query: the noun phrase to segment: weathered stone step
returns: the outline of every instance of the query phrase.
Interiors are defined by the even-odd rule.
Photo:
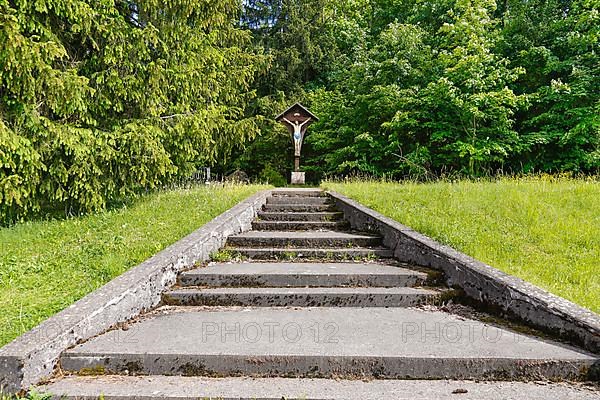
[[[343,218],[343,212],[271,212],[259,211],[258,216],[259,220],[270,221],[336,221]]]
[[[246,308],[242,307],[218,308],[168,307],[145,317],[123,329],[110,331],[64,352],[61,358],[61,367],[68,372],[96,372],[125,374],[198,375],[220,376],[233,375],[303,377],[435,379],[539,380],[577,380],[588,379],[598,373],[598,357],[564,345],[511,331],[507,329],[437,311],[408,308],[330,308],[326,307],[304,308]]]
[[[333,204],[325,204],[321,205],[315,204],[266,204],[262,207],[264,211],[273,212],[314,212],[337,211]]]
[[[232,246],[243,247],[318,247],[322,248],[329,247],[342,247],[346,248],[355,247],[376,246],[381,244],[381,237],[372,235],[342,232],[332,231],[250,231],[231,236],[227,240],[227,245]]]
[[[293,197],[329,197],[323,190],[319,189],[276,189],[271,192],[272,196]]]
[[[423,284],[428,278],[426,273],[405,268],[374,263],[288,263],[218,263],[184,272],[179,275],[178,282],[181,286],[241,287],[340,287],[344,286],[351,287],[363,286],[378,287],[410,287]]]
[[[186,288],[167,291],[163,295],[163,302],[170,305],[189,306],[243,306],[266,307],[408,307],[426,304],[432,304],[441,298],[441,292],[419,288],[401,287],[397,288],[365,287],[338,287],[328,288],[322,287],[300,288],[261,288],[238,287],[240,288]]]
[[[373,248],[364,248],[360,247],[346,248],[257,248],[235,247],[231,247],[224,249],[233,255],[251,259],[262,260],[283,260],[306,259],[331,260],[339,260],[344,261],[351,260],[374,259],[383,259],[393,257],[393,252],[386,248],[381,247]]]
[[[328,205],[332,203],[330,197],[312,197],[290,196],[272,196],[267,198],[265,203],[269,204],[277,205],[296,204],[325,205]]]
[[[252,400],[257,399],[270,400],[293,399],[319,400],[476,400],[488,399],[501,400],[527,399],[532,400],[565,399],[574,400],[588,400],[600,398],[600,391],[591,387],[573,383],[529,382],[490,382],[431,380],[364,380],[272,378],[258,378],[236,377],[223,378],[166,376],[157,375],[149,376],[109,376],[67,376],[38,388],[38,392],[55,394],[59,398],[67,400],[97,400],[101,395],[106,400],[123,400],[130,399],[159,400],[167,399],[175,400],[220,399]]]
[[[349,229],[350,227],[349,223],[345,221],[259,221],[252,221],[252,230],[270,230],[283,231],[306,230],[340,230]]]

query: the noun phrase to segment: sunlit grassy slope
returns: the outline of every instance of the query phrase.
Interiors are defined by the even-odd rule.
[[[169,191],[143,197],[129,207],[74,219],[24,223],[13,227],[0,229],[0,347],[6,343],[110,280],[191,232],[248,196],[266,187],[254,186],[200,187],[194,189]]]
[[[336,183],[324,183],[325,187],[342,193],[410,227],[506,272],[524,279],[596,312],[600,312],[600,181],[592,179],[581,180],[547,177],[504,179],[492,182],[442,182],[421,184],[413,183],[358,182]]]

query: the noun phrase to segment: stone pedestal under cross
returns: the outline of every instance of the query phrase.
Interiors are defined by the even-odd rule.
[[[319,119],[307,109],[299,103],[296,103],[275,118],[277,121],[285,125],[292,136],[294,144],[294,171],[292,172],[291,181],[292,184],[305,184],[305,173],[300,171],[300,160],[302,143],[308,126]]]

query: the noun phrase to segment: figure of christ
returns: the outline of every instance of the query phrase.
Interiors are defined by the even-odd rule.
[[[294,128],[293,136],[295,151],[295,156],[299,158],[302,144],[303,135],[302,134],[302,129],[311,119],[310,117],[300,124],[298,120],[293,122],[284,117],[283,120]]]

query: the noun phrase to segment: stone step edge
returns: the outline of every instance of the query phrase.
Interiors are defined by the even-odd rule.
[[[293,198],[306,197],[319,197],[332,198],[326,192],[321,190],[307,191],[289,191],[289,192],[277,190],[271,191],[271,196],[276,197],[289,197]]]
[[[105,400],[118,400],[141,398],[148,400],[161,400],[167,397],[172,400],[229,399],[249,400],[259,398],[265,400],[298,399],[313,400],[326,398],[332,400],[366,399],[371,400],[423,400],[440,399],[444,400],[460,398],[460,393],[469,398],[507,400],[521,397],[533,400],[562,399],[581,400],[588,399],[595,395],[600,397],[600,391],[579,384],[565,383],[556,383],[490,382],[431,380],[351,380],[296,378],[257,378],[239,377],[221,378],[166,376],[161,375],[141,376],[108,375],[104,376],[67,376],[56,379],[36,388],[39,393],[53,393],[56,399],[65,394],[65,400],[97,400],[102,394]]]
[[[223,251],[233,254],[234,259],[237,256],[253,258],[270,256],[265,259],[279,259],[292,260],[297,258],[319,260],[325,260],[334,259],[338,260],[359,259],[382,259],[393,258],[393,252],[386,248],[365,248],[361,247],[345,248],[318,248],[314,249],[298,247],[279,248],[273,247],[256,248],[236,247],[224,247]],[[282,256],[280,257],[272,257],[274,256]]]
[[[344,253],[349,252],[361,252],[384,253],[392,255],[392,251],[390,249],[382,247],[355,247],[343,248],[337,247],[317,248],[295,247],[241,247],[225,246],[221,250],[233,252],[238,251],[242,252],[247,251],[258,250],[262,251],[267,250],[278,252],[320,252]]]
[[[298,212],[276,211],[258,211],[256,221],[344,221],[343,217],[343,213],[332,211],[310,212],[302,211]]]
[[[271,196],[266,198],[266,204],[271,204],[275,205],[282,204],[300,204],[323,205],[329,205],[333,204],[333,200],[329,197],[320,197],[312,196],[314,197],[286,196]],[[307,203],[301,203],[305,201]]]
[[[346,249],[365,248],[381,244],[381,238],[375,237],[370,238],[362,237],[351,238],[337,237],[327,238],[323,237],[305,238],[296,238],[292,236],[286,237],[256,237],[230,236],[226,242],[226,246],[235,247],[266,248],[288,248],[292,249],[305,247],[310,248],[316,247],[319,248]],[[296,231],[281,231],[293,234]],[[279,232],[277,231],[261,231],[264,232]]]
[[[269,300],[257,299],[247,300],[239,298],[229,298],[225,299],[216,297],[208,298],[210,297],[188,299],[177,296],[165,296],[160,304],[168,306],[187,307],[193,308],[194,307],[222,308],[231,307],[246,307],[250,306],[258,308],[283,307],[284,308],[317,308],[321,307],[360,308],[386,308],[390,307],[399,308],[406,308],[422,306],[437,305],[442,301],[425,299],[392,299],[388,300],[384,303],[378,299],[361,299],[355,300],[339,299],[331,300],[316,298],[312,298],[308,300],[300,298],[290,299]],[[264,305],[263,303],[256,305],[249,302],[264,301]]]
[[[328,287],[332,288],[349,287],[361,288],[368,287],[421,287],[429,283],[428,277],[417,274],[383,274],[371,275],[365,274],[350,276],[343,274],[299,274],[295,275],[283,274],[222,274],[214,273],[212,274],[190,274],[178,277],[176,287],[184,288],[191,287],[217,288],[226,287],[232,288],[236,287],[275,288],[279,287],[292,288],[298,287],[317,288]]]
[[[284,228],[279,230],[288,230],[290,229],[284,227],[303,226],[310,228],[320,228],[318,227],[330,228],[345,227],[348,231],[351,225],[346,221],[341,220],[335,221],[314,221],[292,220],[256,220],[251,223],[253,227],[257,226],[261,226],[277,228]]]
[[[325,211],[317,212],[295,211],[268,211],[260,210],[256,213],[260,216],[261,214],[286,215],[299,215],[312,214],[310,215],[319,214],[324,214],[325,216],[334,214],[334,215],[338,216],[343,217],[343,212],[339,211]]]
[[[314,204],[265,204],[263,207],[263,211],[267,211],[283,212],[287,211],[296,212],[324,212],[328,211],[331,212],[335,212],[337,209],[334,204],[320,204],[322,205]]]
[[[381,279],[399,280],[409,282],[405,285],[384,286],[370,285],[376,287],[410,287],[421,286],[440,287],[445,286],[441,280],[441,274],[437,271],[413,265],[407,265],[394,262],[318,262],[322,265],[340,267],[339,269],[331,270],[327,269],[320,271],[304,271],[294,269],[316,263],[305,260],[300,260],[296,262],[276,262],[261,260],[247,262],[212,262],[206,265],[195,267],[182,272],[178,276],[176,287],[189,287],[194,285],[188,282],[195,280],[207,283],[195,286],[208,287],[243,287],[238,285],[223,284],[216,286],[213,281],[234,281],[238,279],[256,284],[257,279],[266,281],[255,287],[297,287],[292,285],[284,285],[266,286],[269,280],[282,281],[286,279],[310,281],[316,279],[339,278],[346,278],[357,283],[354,287],[366,287],[361,282]],[[260,269],[265,265],[278,266],[280,270],[265,271]],[[359,266],[365,269],[350,273],[346,272],[346,266],[351,268]],[[304,284],[300,287],[335,287],[335,285],[309,285]],[[233,271],[226,269],[230,266],[236,266],[244,270]],[[390,270],[381,270],[374,272],[368,269],[383,267]]]
[[[68,351],[61,356],[61,365],[64,372],[81,375],[88,375],[95,371],[97,375],[107,374],[124,375],[157,375],[231,377],[239,376],[266,377],[326,378],[357,379],[365,378],[384,379],[472,379],[492,381],[498,380],[529,381],[535,380],[570,381],[589,381],[588,371],[593,367],[594,360],[553,359],[503,358],[468,357],[448,358],[385,356],[324,355],[292,355],[206,354],[158,354],[78,353],[74,351]]]
[[[291,307],[394,307],[398,308],[440,304],[452,296],[452,292],[448,291],[404,287],[388,288],[365,287],[353,288],[342,287],[338,288],[327,287],[315,288],[284,288],[280,287],[268,288],[198,288],[189,287],[169,290],[162,295],[163,304],[173,306],[216,306]]]

